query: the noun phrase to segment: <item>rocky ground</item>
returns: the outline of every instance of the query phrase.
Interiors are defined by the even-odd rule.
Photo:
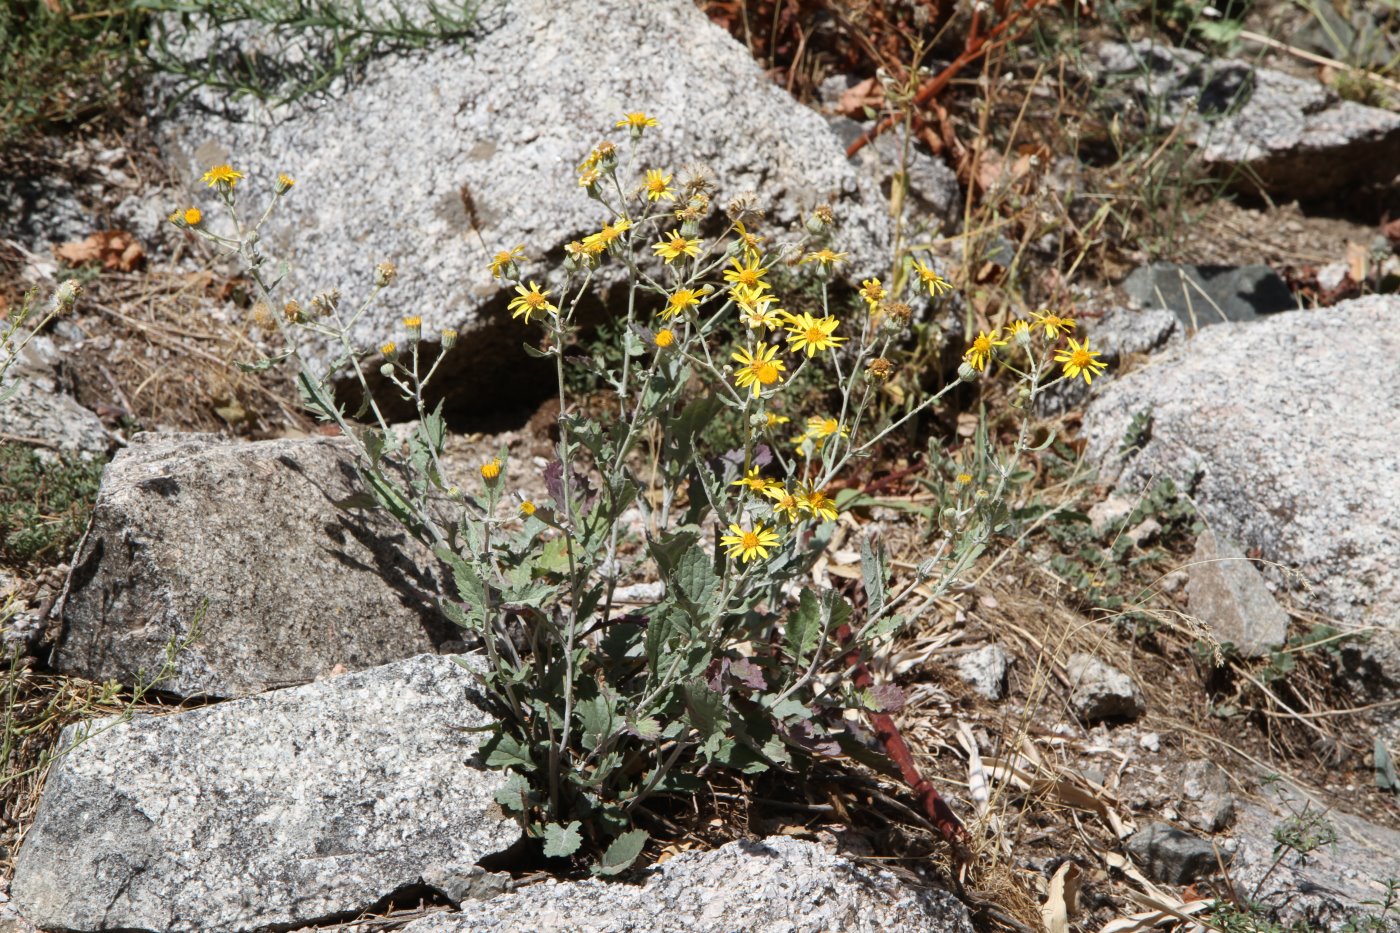
[[[884,98],[845,9],[821,4],[757,37],[734,3],[518,1],[484,13],[471,43],[385,53],[314,99],[275,105],[157,79],[116,126],[38,141],[25,173],[0,183],[0,307],[12,313],[26,289],[81,275],[87,293],[17,360],[18,394],[0,407],[0,439],[52,487],[69,482],[85,531],[18,558],[16,519],[5,526],[5,734],[0,931],[621,930],[1400,930],[1400,640],[1400,365],[1399,108],[1378,65],[1340,63],[1338,50],[1269,6],[1247,21],[1313,58],[1247,43],[1207,52],[1172,46],[1172,29],[1071,27],[1057,12],[1023,45],[1009,45],[921,109],[907,156],[888,133],[849,157]],[[970,860],[955,863],[897,780],[851,762],[801,778],[710,786],[623,882],[545,865],[499,805],[505,778],[480,761],[482,706],[461,632],[434,609],[439,564],[384,514],[354,507],[359,483],[346,444],[302,414],[287,373],[239,371],[265,345],[237,271],[165,219],[197,198],[200,173],[231,159],[256,180],[291,171],[300,182],[273,234],[293,290],[363,289],[380,258],[396,260],[401,278],[355,334],[373,344],[411,309],[448,317],[461,336],[445,358],[450,462],[469,470],[498,452],[543,466],[558,413],[551,374],[521,350],[501,289],[481,272],[499,243],[554,257],[598,222],[570,170],[618,113],[644,105],[677,132],[646,138],[648,160],[707,164],[723,200],[755,190],[777,235],[790,235],[818,202],[836,211],[849,289],[887,266],[894,244],[922,237],[961,292],[952,329],[1061,301],[1113,367],[1103,379],[1044,398],[1036,417],[1063,437],[1036,459],[1035,499],[1063,521],[1034,521],[890,644],[875,673],[907,698],[896,718],[922,767],[974,831]],[[878,527],[907,572],[924,557],[909,514],[920,490],[894,484],[846,515],[813,585],[860,579],[860,537]],[[1009,403],[991,390],[940,411],[925,429],[949,453],[968,439],[967,412]],[[192,50],[231,46],[270,54],[271,36],[236,25],[179,37]],[[1373,94],[1340,93],[1358,67],[1377,76]],[[928,359],[933,369],[962,352],[956,333]],[[619,598],[645,604],[654,581],[639,578]],[[1364,9],[1341,24],[1367,36]],[[933,73],[957,55],[936,46]]]

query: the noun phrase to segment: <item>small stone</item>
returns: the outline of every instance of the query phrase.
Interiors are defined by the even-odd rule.
[[[1160,752],[1161,747],[1159,734],[1155,732],[1142,734],[1138,740],[1139,747],[1154,753]]]
[[[1167,884],[1186,884],[1209,875],[1218,867],[1214,848],[1208,842],[1163,822],[1154,822],[1128,839],[1125,846],[1150,879]]]
[[[1267,266],[1225,267],[1157,263],[1137,269],[1123,281],[1122,287],[1142,308],[1164,308],[1175,313],[1185,327],[1193,330],[1223,321],[1254,321],[1260,316],[1295,309],[1297,304],[1283,278]]]
[[[1156,519],[1148,517],[1133,528],[1127,531],[1126,535],[1133,545],[1140,548],[1151,542],[1162,530],[1161,524]]]
[[[1125,496],[1112,495],[1090,507],[1087,514],[1094,534],[1101,537],[1128,518],[1135,508],[1133,501]]]
[[[1243,658],[1264,658],[1286,642],[1288,617],[1269,591],[1262,575],[1238,548],[1218,538],[1214,532],[1206,530],[1199,537],[1188,573],[1187,594],[1191,613],[1207,626],[1222,643],[1231,643]]]
[[[1182,784],[1183,816],[1188,823],[1208,833],[1216,833],[1227,827],[1233,816],[1235,802],[1226,773],[1214,762],[1199,758],[1187,764],[1183,773]]]
[[[1070,656],[1067,666],[1071,687],[1070,706],[1079,718],[1089,723],[1111,719],[1134,719],[1145,710],[1145,700],[1128,675],[1090,655],[1079,653]]]
[[[992,643],[964,655],[957,661],[957,670],[960,677],[972,686],[975,691],[990,700],[999,700],[1005,695],[1007,675],[1012,659],[1000,645]]]

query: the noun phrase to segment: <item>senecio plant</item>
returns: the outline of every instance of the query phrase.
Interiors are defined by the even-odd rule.
[[[204,175],[230,215],[227,232],[215,232],[194,207],[170,219],[242,259],[263,297],[255,312],[278,326],[284,346],[254,369],[292,360],[306,404],[354,443],[362,476],[377,503],[432,549],[450,571],[455,591],[439,595],[442,610],[477,640],[486,662],[474,667],[501,715],[484,747],[487,764],[510,772],[499,798],[552,857],[595,855],[594,872],[620,873],[640,854],[657,797],[697,791],[717,768],[749,773],[792,768],[851,747],[845,712],[890,710],[901,702],[897,689],[855,690],[843,674],[853,657],[865,657],[947,591],[1010,519],[1006,503],[1029,439],[1026,419],[1015,444],[999,452],[984,442],[963,475],[946,478],[935,543],[910,579],[895,582],[879,541],[862,542],[864,601],[859,613],[840,593],[812,585],[811,572],[842,515],[836,485],[888,435],[991,367],[1019,381],[1023,404],[1060,379],[1094,376],[1105,368],[1085,342],[1056,348],[1074,321],[1047,313],[974,338],[954,383],[879,424],[872,403],[896,364],[915,302],[939,301],[952,287],[922,259],[902,257],[903,297],[873,278],[863,282],[851,314],[833,306],[831,279],[846,256],[831,249],[832,211],[818,206],[794,241],[775,245],[761,232],[755,196],[739,196],[717,217],[707,174],[634,166],[638,141],[658,124],[644,113],[628,113],[617,124],[631,142],[598,144],[578,168],[578,186],[599,206],[601,228],[566,247],[561,270],[535,270],[523,244],[499,252],[486,272],[512,290],[508,307],[532,355],[554,361],[561,409],[557,455],[540,477],[549,495],[532,499],[515,490],[518,467],[502,451],[467,481],[445,475],[442,406],[429,410],[428,387],[457,334],[443,329],[430,352],[419,313],[377,347],[355,347],[348,335],[397,271],[381,263],[365,302],[347,312],[337,291],[272,307],[277,283],[260,248],[259,231],[294,181],[281,174],[257,223],[244,223],[236,195],[243,174],[224,164]],[[567,352],[581,304],[606,264],[625,282],[615,313],[624,320],[620,366],[588,362],[607,389],[604,413],[590,418],[566,393]],[[379,412],[366,373],[375,369],[417,409],[418,419],[401,434]],[[820,309],[790,313],[773,283],[779,265],[818,284]],[[343,350],[329,372],[315,374],[298,353],[298,335],[308,330]],[[816,374],[831,408],[811,411],[790,387],[800,373]],[[656,598],[619,604],[619,585],[628,580],[659,581]],[[332,393],[338,377],[359,384],[364,407],[352,416]],[[719,444],[714,423],[737,424],[738,443]]]

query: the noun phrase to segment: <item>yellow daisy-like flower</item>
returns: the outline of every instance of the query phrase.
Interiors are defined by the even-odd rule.
[[[582,170],[578,177],[578,186],[585,189],[595,187],[601,178],[599,170],[595,167],[590,166]]]
[[[645,179],[645,188],[647,199],[654,202],[663,199],[672,200],[676,199],[669,186],[673,176],[666,174],[660,169],[651,169],[646,172]]]
[[[675,335],[670,329],[663,329],[655,335],[654,340],[655,345],[659,348],[665,348],[670,346],[674,343]]]
[[[483,478],[489,482],[497,479],[500,475],[502,467],[502,461],[498,458],[494,458],[480,466],[480,473]]]
[[[754,466],[745,475],[732,482],[731,485],[742,486],[757,492],[763,492],[770,484],[770,480],[764,478],[759,475],[760,471],[760,467]]]
[[[723,279],[737,287],[741,287],[752,290],[760,290],[765,289],[769,286],[763,280],[769,269],[760,265],[760,256],[746,257],[747,261],[742,263],[737,257],[730,260],[733,268],[723,272]]]
[[[732,359],[744,365],[735,373],[735,383],[740,388],[751,388],[753,397],[759,397],[764,386],[784,381],[781,372],[786,369],[784,361],[776,358],[779,348],[759,342],[752,352],[746,349],[742,349],[732,354]]]
[[[672,318],[680,314],[690,307],[698,307],[702,294],[699,290],[695,289],[682,288],[667,297],[667,305],[658,313],[664,318]]]
[[[1041,327],[1046,335],[1052,338],[1056,338],[1062,333],[1067,334],[1076,328],[1076,323],[1074,319],[1057,315],[1047,311],[1038,313],[1033,311],[1033,315],[1036,319],[1035,326]]]
[[[752,330],[757,330],[765,328],[771,331],[776,330],[783,325],[783,316],[787,313],[776,307],[776,300],[770,296],[766,296],[761,300],[752,304],[739,303],[741,321]]]
[[[242,173],[237,171],[228,164],[222,164],[213,167],[202,175],[202,179],[209,187],[224,186],[230,189],[236,186],[237,182],[246,176]]]
[[[730,534],[721,537],[721,545],[725,547],[727,556],[731,558],[739,557],[746,564],[757,558],[766,559],[769,555],[768,549],[776,547],[781,539],[778,534],[769,529],[765,529],[761,522],[756,522],[752,530],[747,529],[738,524],[729,524]]]
[[[1056,351],[1054,361],[1064,364],[1064,375],[1072,380],[1082,375],[1086,384],[1091,384],[1093,377],[1099,375],[1107,369],[1107,364],[1097,359],[1100,353],[1091,349],[1087,339],[1081,345],[1072,338],[1068,338],[1068,348]]]
[[[844,437],[849,436],[849,428],[843,425],[835,418],[823,418],[814,416],[807,419],[807,434],[814,438],[823,439],[839,433]]]
[[[1023,340],[1028,339],[1030,331],[1028,322],[1024,320],[1019,319],[1011,321],[1007,326],[1006,331],[1007,337],[1016,340]]]
[[[528,288],[523,285],[516,285],[518,296],[509,302],[508,309],[512,311],[512,318],[524,317],[525,323],[530,323],[532,315],[547,313],[558,315],[558,307],[548,301],[549,292],[540,290],[537,284],[531,280]]]
[[[790,417],[780,415],[769,411],[766,415],[766,423],[768,427],[775,427],[790,422]]]
[[[519,506],[519,511],[522,516],[527,517],[533,516],[537,510],[537,505],[531,500],[522,500]]]
[[[956,478],[956,482],[958,485],[965,486],[971,484],[973,477],[967,473],[959,473]]]
[[[763,494],[774,500],[773,509],[775,513],[784,516],[789,522],[796,523],[801,519],[801,504],[797,496],[787,489],[783,484],[773,483],[763,490]]]
[[[995,329],[989,334],[979,331],[978,335],[964,353],[964,358],[971,366],[980,371],[985,371],[995,347],[1006,346],[1006,341],[997,339],[999,331]]]
[[[743,222],[737,220],[734,225],[735,231],[743,247],[746,256],[757,259],[761,252],[763,238],[749,232]]]
[[[862,281],[860,292],[861,297],[865,300],[872,312],[887,295],[887,291],[878,278],[873,278]]]
[[[632,225],[629,219],[621,218],[614,222],[605,223],[604,227],[597,233],[586,236],[583,241],[585,248],[596,254],[604,249],[620,238]]]
[[[278,195],[284,194],[295,186],[296,182],[291,176],[285,173],[279,173],[276,180],[275,189]]]
[[[833,500],[827,496],[823,491],[804,486],[799,491],[798,498],[800,507],[817,518],[823,520],[837,520],[838,512]]]
[[[620,128],[626,127],[638,132],[646,128],[653,128],[658,126],[657,121],[642,111],[625,113],[623,119],[616,122],[615,126]]]
[[[790,335],[787,339],[792,352],[805,351],[809,359],[819,351],[831,349],[848,338],[833,337],[833,333],[840,323],[835,317],[826,317],[818,320],[806,311],[798,315],[789,317],[787,328]]]
[[[913,260],[913,266],[914,270],[921,280],[922,284],[926,286],[931,296],[937,296],[952,290],[952,285],[929,266],[918,260]]]
[[[828,247],[805,255],[800,261],[800,265],[810,262],[820,263],[824,269],[829,270],[837,263],[845,259],[848,254],[835,252]]]
[[[183,215],[183,219],[186,224],[191,227],[198,226],[202,220],[202,213],[198,208],[192,207],[184,211]]]
[[[702,241],[700,238],[686,238],[677,231],[672,231],[667,238],[653,245],[653,250],[662,257],[667,264],[683,255],[694,258],[698,256],[698,251]]]
[[[379,350],[382,356],[386,358],[392,358],[397,352],[397,343],[390,341],[380,346]]]
[[[493,278],[501,278],[508,267],[524,257],[524,245],[518,245],[508,250],[500,251],[494,256],[489,265],[489,269]]]

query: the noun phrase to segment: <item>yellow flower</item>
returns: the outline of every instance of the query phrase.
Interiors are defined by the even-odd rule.
[[[887,291],[882,285],[878,277],[862,281],[860,292],[861,297],[865,300],[872,312],[887,295]]]
[[[489,482],[497,479],[500,475],[502,466],[502,461],[498,458],[493,458],[492,460],[482,464],[480,468],[480,473],[484,480]]]
[[[789,422],[790,418],[769,411],[766,415],[766,423],[768,427],[775,427]]]
[[[723,273],[724,280],[731,283],[735,286],[753,290],[761,290],[768,287],[763,278],[769,270],[761,266],[759,257],[753,256],[746,262],[741,263],[737,257],[730,260],[734,268],[727,270]]]
[[[645,181],[646,196],[649,200],[654,202],[664,198],[671,200],[676,199],[669,186],[673,176],[665,174],[661,169],[651,169],[646,172]]]
[[[838,514],[834,501],[825,495],[823,491],[804,486],[800,488],[797,498],[801,508],[805,511],[810,512],[814,517],[824,520],[837,520]]]
[[[680,314],[690,307],[698,307],[702,293],[696,289],[681,288],[667,298],[667,306],[658,313],[664,318],[672,318]]]
[[[969,473],[959,473],[956,478],[957,485],[967,486],[972,482],[973,478]]]
[[[808,311],[798,315],[789,317],[787,327],[790,335],[787,339],[792,352],[799,352],[804,350],[809,358],[815,355],[818,351],[830,349],[847,339],[831,336],[840,322],[832,316],[817,320]]]
[[[510,249],[498,252],[489,264],[489,269],[493,278],[500,278],[506,270],[518,260],[524,257],[524,245],[518,245]]]
[[[837,263],[845,259],[848,254],[835,252],[828,248],[824,248],[804,256],[800,261],[800,264],[810,262],[817,262],[821,264],[824,270],[828,270]]]
[[[657,121],[643,112],[631,112],[623,114],[625,116],[614,125],[618,127],[628,127],[638,134],[642,129],[658,127]]]
[[[1080,345],[1072,338],[1068,338],[1068,348],[1056,351],[1054,361],[1064,364],[1064,375],[1071,379],[1082,375],[1086,384],[1091,384],[1094,376],[1099,375],[1107,369],[1107,364],[1097,359],[1100,353],[1091,349],[1087,339]]]
[[[656,334],[654,339],[655,345],[659,348],[665,348],[670,346],[674,341],[674,333],[669,329],[663,329]]]
[[[995,347],[1006,345],[1006,341],[997,339],[999,330],[995,329],[989,334],[981,331],[964,353],[964,359],[974,368],[980,371],[985,371]]]
[[[202,213],[198,208],[192,207],[184,211],[183,216],[184,221],[189,227],[194,227],[200,224],[202,220]]]
[[[379,348],[381,355],[387,358],[393,357],[397,351],[397,344],[391,341],[384,344]]]
[[[244,174],[235,170],[228,164],[222,164],[213,167],[202,176],[202,180],[210,187],[226,187],[231,190],[241,178],[245,178]]]
[[[796,523],[801,519],[801,504],[798,498],[782,484],[774,483],[763,490],[764,494],[774,500],[773,510],[777,514],[783,515],[789,522]]]
[[[750,469],[745,475],[731,483],[731,485],[742,486],[757,492],[763,492],[771,485],[771,481],[760,476],[760,468],[756,466]]]
[[[406,329],[411,330],[421,329],[421,316],[410,316],[403,318],[403,324]]]
[[[549,292],[540,290],[536,283],[531,280],[528,289],[523,285],[516,285],[518,296],[509,302],[508,309],[512,311],[512,318],[523,317],[526,323],[530,323],[532,314],[546,312],[557,315],[559,309],[548,301]]]
[[[1013,340],[1026,340],[1029,336],[1029,323],[1024,320],[1018,319],[1011,322],[1007,325],[1006,335]]]
[[[913,266],[922,283],[927,287],[930,295],[935,296],[951,291],[952,285],[931,268],[918,260],[913,260]]]
[[[763,238],[748,232],[744,223],[736,220],[734,227],[737,235],[742,243],[745,254],[756,259],[760,253]]]
[[[527,517],[533,516],[537,510],[537,506],[532,500],[522,500],[519,506],[519,511],[522,516]]]
[[[597,168],[589,166],[581,171],[578,178],[578,186],[584,188],[590,188],[596,185],[600,179],[600,174]]]
[[[586,236],[583,241],[585,248],[596,254],[610,245],[632,226],[630,220],[623,218],[613,222],[605,223],[604,227],[597,233]]]
[[[275,187],[276,193],[280,195],[285,193],[295,186],[296,182],[292,177],[285,173],[279,173],[277,177]]]
[[[753,397],[758,397],[765,386],[784,381],[781,373],[786,367],[783,361],[775,358],[779,348],[775,345],[770,347],[760,341],[752,352],[746,349],[742,349],[732,354],[732,359],[744,365],[735,374],[736,385],[741,388],[751,387]]]
[[[1067,334],[1076,328],[1076,322],[1071,318],[1058,316],[1047,311],[1042,313],[1032,312],[1036,319],[1035,326],[1041,327],[1046,335],[1052,338],[1057,338],[1061,332]]]
[[[807,426],[807,434],[813,438],[824,439],[839,432],[844,437],[849,436],[849,428],[840,424],[837,418],[809,417],[806,422]]]
[[[727,556],[731,558],[738,557],[746,563],[758,558],[766,559],[769,555],[768,549],[778,546],[780,539],[775,532],[765,528],[760,522],[756,522],[752,530],[746,529],[737,524],[729,524],[730,535],[721,536],[721,545],[727,549]]]
[[[668,264],[682,255],[686,255],[693,258],[697,257],[699,247],[702,241],[698,238],[686,238],[677,231],[673,231],[668,235],[669,239],[661,241],[653,245],[653,250],[665,260]]]

